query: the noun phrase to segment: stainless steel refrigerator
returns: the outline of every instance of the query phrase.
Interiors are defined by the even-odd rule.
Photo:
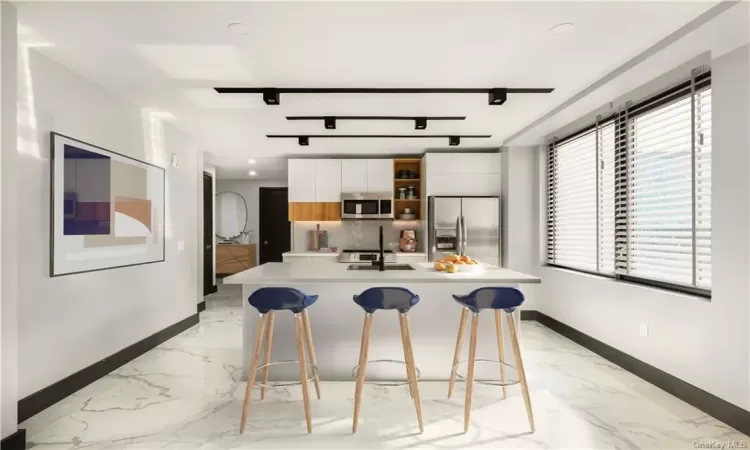
[[[467,255],[484,263],[500,265],[501,261],[500,232],[501,214],[499,197],[465,197],[431,196],[428,200],[428,253],[429,261],[434,261],[450,254]]]

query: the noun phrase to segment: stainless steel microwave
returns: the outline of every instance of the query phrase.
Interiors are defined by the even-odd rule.
[[[394,218],[393,207],[393,199],[391,194],[365,193],[360,194],[342,194],[342,199],[341,203],[342,211],[342,219],[377,219],[386,220]]]

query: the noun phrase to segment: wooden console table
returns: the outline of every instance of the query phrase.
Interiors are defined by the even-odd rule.
[[[216,251],[216,271],[217,275],[230,275],[238,273],[256,266],[256,244],[218,244]]]

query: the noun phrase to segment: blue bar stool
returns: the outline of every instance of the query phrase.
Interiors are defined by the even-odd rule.
[[[524,302],[524,296],[518,289],[506,287],[486,287],[477,289],[466,295],[452,295],[459,304],[463,305],[449,386],[448,398],[451,397],[457,375],[462,378],[457,372],[461,346],[467,315],[470,309],[473,314],[471,328],[468,368],[468,372],[465,378],[466,386],[464,421],[464,432],[468,431],[470,418],[475,361],[486,362],[499,362],[501,370],[501,383],[481,383],[484,384],[499,385],[503,387],[503,399],[506,395],[506,386],[520,382],[524,401],[531,431],[535,432],[535,428],[531,403],[518,339],[518,335],[515,322],[512,315],[513,311]],[[483,309],[493,309],[495,313],[496,332],[499,356],[499,361],[476,359],[476,350],[479,313]],[[514,368],[505,362],[501,310],[505,311],[510,333],[518,374],[518,381],[507,381],[506,376],[506,367]]]
[[[309,318],[307,308],[318,300],[318,295],[308,295],[296,289],[276,287],[269,287],[256,290],[248,299],[249,304],[258,310],[260,314],[260,318],[256,332],[254,350],[244,400],[240,430],[240,434],[244,433],[245,427],[251,404],[253,387],[257,384],[261,386],[261,399],[264,399],[266,387],[294,385],[299,383],[268,383],[268,372],[271,365],[286,363],[298,363],[302,390],[307,430],[310,434],[312,430],[308,391],[308,382],[313,379],[317,396],[320,400],[320,392],[319,379]],[[271,362],[270,359],[275,311],[290,310],[295,314],[295,326],[296,342],[299,361],[285,361]],[[263,339],[265,327],[265,361],[263,365],[258,366]],[[255,379],[258,369],[263,369],[263,383],[256,383]],[[309,362],[306,361],[303,345],[303,335],[306,343]],[[312,377],[308,379],[307,370],[308,364],[312,371]]]
[[[396,287],[375,287],[366,290],[360,294],[353,297],[355,303],[366,311],[360,349],[359,364],[354,370],[357,375],[352,433],[356,433],[357,429],[363,386],[365,379],[370,336],[373,314],[377,310],[399,310],[399,320],[407,374],[407,382],[402,384],[408,384],[415,406],[420,432],[423,432],[423,421],[417,380],[418,376],[414,361],[412,345],[409,332],[407,314],[409,310],[419,302],[419,297],[407,289]],[[386,361],[387,360],[377,360],[370,363]]]

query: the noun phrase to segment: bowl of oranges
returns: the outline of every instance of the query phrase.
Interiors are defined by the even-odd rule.
[[[459,256],[454,254],[446,256],[435,262],[433,267],[436,271],[449,273],[464,272],[480,272],[484,270],[482,264],[478,261],[466,255]]]

